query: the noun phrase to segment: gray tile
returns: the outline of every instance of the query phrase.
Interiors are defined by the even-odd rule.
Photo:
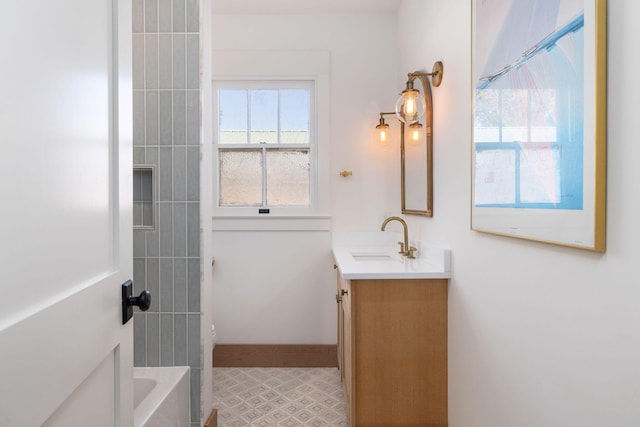
[[[150,225],[157,228],[145,231],[146,243],[146,256],[151,257],[159,257],[159,241],[157,227],[157,209],[155,203],[152,203],[148,209],[150,210],[146,212],[151,214]],[[153,165],[157,164],[158,148],[146,148],[146,163]],[[155,194],[157,194],[157,190],[153,187],[158,182],[152,177],[152,190],[153,194],[152,199],[155,199]],[[157,169],[153,169],[153,173],[157,173]]]
[[[135,227],[144,225],[144,221],[143,206],[142,202],[140,202],[134,201],[133,204],[132,208],[133,226]]]
[[[146,239],[146,251],[147,249],[146,257],[159,257],[159,234],[156,225],[156,229],[146,231],[145,235]]]
[[[133,178],[133,201],[136,202],[142,202],[142,196],[143,192],[142,187],[143,187],[142,176],[139,172],[134,169]]]
[[[173,201],[186,201],[186,180],[187,170],[186,147],[182,146],[173,148]]]
[[[145,70],[144,74],[145,78],[145,83],[144,87],[147,89],[158,89],[158,62],[159,58],[158,53],[158,34],[145,34],[145,45],[144,66]]]
[[[187,201],[200,201],[200,147],[187,147]]]
[[[187,108],[186,101],[186,91],[182,90],[173,90],[173,142],[174,146],[186,145]]]
[[[133,258],[143,258],[146,256],[146,252],[145,231],[139,230],[133,230]],[[134,266],[135,268],[135,263]]]
[[[155,219],[154,210],[154,204],[150,202],[142,202],[142,224],[147,227],[151,227],[155,226],[154,219]]]
[[[134,90],[132,95],[133,99],[132,105],[133,109],[133,146],[144,146],[145,144],[145,92],[140,90]]]
[[[174,353],[175,359],[174,359],[176,366],[186,366],[188,361],[187,356],[187,314],[176,314],[174,317]]]
[[[174,323],[173,314],[160,314],[160,366],[174,366]]]
[[[187,203],[187,257],[200,257],[200,220],[199,203]]]
[[[160,257],[173,257],[173,211],[171,203],[158,203],[158,225],[160,244]]]
[[[146,314],[141,312],[134,312],[133,322],[134,330],[134,366],[140,367],[142,366],[146,366]]]
[[[167,33],[172,31],[172,8],[173,8],[171,0],[158,0],[158,20],[159,32],[163,33]]]
[[[172,48],[173,60],[172,58],[173,78],[173,89],[186,89],[186,36],[183,34],[173,34],[172,37],[173,41]]]
[[[146,168],[142,170],[141,178],[142,190],[141,198],[142,197],[141,201],[149,203],[154,201],[153,194],[153,169]]]
[[[195,367],[200,366],[200,314],[198,313],[196,314],[188,314],[187,316],[188,326],[187,324],[188,332],[187,330],[188,338],[187,336],[188,354],[188,362],[189,366]]]
[[[173,110],[172,92],[164,90],[159,92],[159,145],[163,145],[168,146],[172,145],[172,108]]]
[[[173,257],[187,257],[187,210],[186,203],[174,203],[173,220],[173,240],[174,248]],[[181,312],[185,310],[177,310]]]
[[[158,145],[158,113],[159,115],[158,106],[158,91],[146,91],[145,104],[146,102],[145,112],[146,116],[145,125],[145,144],[148,146]]]
[[[147,269],[145,258],[133,258],[133,277],[131,278],[133,282],[132,294],[135,296],[139,295],[143,290],[145,290],[147,285],[146,280],[146,267]]]
[[[199,69],[200,54],[199,45],[199,34],[187,34],[187,72],[187,89],[199,89],[199,80],[200,76]]]
[[[159,48],[158,52],[159,64],[158,63],[159,71],[159,89],[172,89],[172,36],[169,34],[159,34]]]
[[[144,220],[143,203],[134,201],[133,206],[133,223],[134,227],[143,226],[144,224]]]
[[[144,60],[145,56],[144,39],[144,34],[134,34],[132,37],[132,81],[133,89],[143,89],[145,82],[145,65]]]
[[[134,147],[133,150],[133,161],[134,165],[138,165],[145,164],[146,155],[145,150],[143,147]],[[144,145],[144,135],[142,138],[142,145]],[[135,141],[135,136],[134,139]]]
[[[172,194],[173,185],[172,180],[172,148],[166,148],[162,147],[159,151],[159,164],[157,172],[158,192],[158,201],[172,201]]]
[[[146,288],[151,294],[151,304],[148,312],[159,312],[159,297],[160,293],[159,284],[159,258],[146,258]]]
[[[187,32],[199,32],[199,0],[187,0]]]
[[[160,358],[160,336],[159,313],[146,313],[146,346],[147,366],[159,366]]]
[[[187,145],[200,145],[200,92],[197,90],[187,91],[187,123],[186,129],[187,133],[187,137],[186,141]]]
[[[132,33],[140,33],[144,32],[144,0],[132,0]]]
[[[190,391],[191,413],[191,420],[200,420],[200,396],[201,392],[200,381],[200,368],[196,368],[192,367],[190,373]]]
[[[184,258],[174,258],[174,294],[173,298],[174,304],[174,312],[179,313],[183,313],[187,311],[187,260]]]
[[[142,290],[146,289],[146,264],[145,259],[141,258],[135,258],[133,261],[133,274],[134,292],[133,292],[136,296],[139,295]]]
[[[201,284],[200,275],[200,259],[196,258],[190,258],[187,262],[187,279],[188,295],[187,293],[188,303],[188,312],[193,313],[199,313],[201,304],[200,301],[200,288]]]
[[[159,298],[160,308],[160,312],[164,313],[173,312],[173,296],[174,292],[173,287],[173,258],[160,258],[160,274],[159,278],[160,292]]]
[[[145,165],[147,165],[158,166],[159,164],[159,151],[157,147],[146,147],[145,152]],[[153,173],[157,174],[157,167]]]
[[[145,0],[145,9],[144,7],[145,15],[145,32],[150,33],[154,33],[158,31],[158,0]]]
[[[185,32],[186,28],[186,9],[185,0],[173,0],[173,32]]]

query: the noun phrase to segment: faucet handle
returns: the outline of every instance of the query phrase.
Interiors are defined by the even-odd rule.
[[[400,246],[400,251],[397,253],[404,255],[406,254],[404,246],[404,243],[402,242],[397,242]]]
[[[415,252],[417,249],[416,247],[412,246],[410,246],[406,254],[407,258],[414,259],[416,258],[415,253]]]

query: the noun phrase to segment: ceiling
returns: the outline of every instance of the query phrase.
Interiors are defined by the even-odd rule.
[[[389,12],[396,11],[402,0],[212,0],[212,8],[213,14],[297,14],[320,13],[343,13],[366,12]]]

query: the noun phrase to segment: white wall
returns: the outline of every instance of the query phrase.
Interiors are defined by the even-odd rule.
[[[470,0],[441,1],[404,0],[399,13],[399,32],[400,60],[399,75],[420,67],[428,70],[436,59],[445,62],[443,86],[434,89],[435,215],[430,219],[408,217],[411,232],[426,241],[444,244],[452,249],[453,269],[449,300],[449,418],[451,426],[477,427],[602,426],[640,426],[640,287],[638,281],[640,261],[638,214],[640,202],[638,195],[640,146],[635,118],[640,114],[636,72],[640,65],[636,43],[638,39],[636,18],[640,13],[640,4],[634,0],[609,0],[608,154],[607,251],[601,254],[478,233],[470,230]]]
[[[397,89],[396,80],[397,52],[394,14],[348,15],[337,16],[263,15],[213,15],[213,50],[326,50],[331,54],[331,158],[332,228],[340,230],[376,230],[388,208],[398,198],[396,185],[388,186],[386,175],[399,175],[399,154],[396,146],[377,147],[372,140],[379,112],[393,107]],[[295,232],[224,232],[213,232],[213,254],[216,258],[213,279],[213,320],[216,326],[218,343],[332,344],[336,342],[335,277],[330,250],[331,241],[329,231]],[[353,170],[353,177],[340,178],[340,170]]]

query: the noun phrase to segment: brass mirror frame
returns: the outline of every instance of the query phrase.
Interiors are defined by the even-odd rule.
[[[425,100],[425,127],[426,149],[426,175],[427,185],[426,210],[414,209],[408,209],[406,206],[406,192],[405,147],[405,124],[401,121],[401,138],[400,142],[401,152],[401,210],[402,214],[419,215],[429,217],[433,217],[433,107],[431,85],[426,77],[432,76],[433,86],[438,87],[442,81],[443,71],[443,67],[442,62],[438,61],[434,65],[431,73],[416,71],[408,74],[408,79],[407,86],[417,79],[421,82]]]

